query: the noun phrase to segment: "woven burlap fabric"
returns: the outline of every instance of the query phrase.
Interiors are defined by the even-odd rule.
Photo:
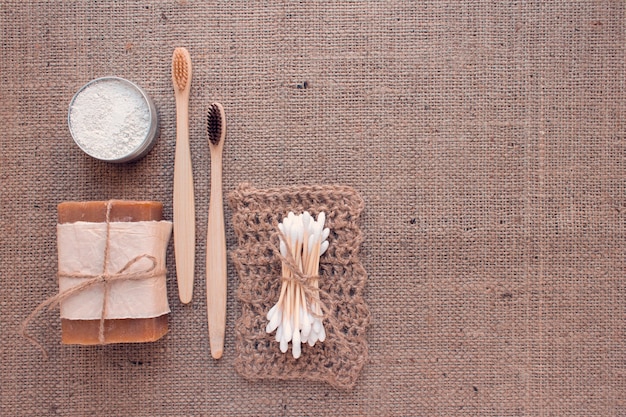
[[[0,2],[0,122],[2,126],[0,172],[0,416],[405,415],[448,416],[618,416],[626,414],[625,260],[626,212],[626,124],[626,4],[621,1],[321,1],[211,2],[195,1],[24,1]],[[205,249],[210,164],[204,124],[206,109],[212,100],[223,102],[229,124],[224,153],[224,193],[247,181],[260,189],[291,185],[344,184],[357,190],[363,199],[361,262],[368,275],[364,296],[372,317],[367,332],[368,358],[352,391],[338,390],[321,381],[249,381],[235,372],[235,324],[242,307],[235,295],[240,279],[229,259],[226,349],[221,361],[210,360],[204,291]],[[190,126],[197,215],[196,285],[191,305],[178,302],[172,246],[168,253],[168,288],[171,311],[169,335],[154,344],[86,348],[61,346],[58,310],[41,315],[30,331],[49,348],[50,359],[44,363],[38,350],[18,336],[19,324],[38,303],[56,292],[56,204],[63,200],[152,199],[165,203],[165,218],[170,220],[176,123],[170,73],[172,50],[181,44],[189,49],[193,62]],[[73,144],[66,125],[69,99],[85,82],[103,75],[118,75],[141,85],[153,98],[160,116],[160,138],[154,150],[140,162],[118,166],[93,161]],[[230,207],[225,211],[228,251],[237,250]]]
[[[363,238],[358,224],[364,201],[353,188],[342,186],[297,186],[268,189],[256,189],[247,184],[243,184],[229,195],[229,203],[233,211],[233,228],[239,244],[231,255],[239,277],[238,296],[242,311],[235,324],[236,340],[235,369],[249,380],[268,379],[322,381],[340,389],[349,389],[353,387],[367,359],[366,331],[370,315],[363,296],[366,280],[366,273],[359,259],[359,248]],[[304,344],[302,356],[296,360],[289,353],[283,354],[273,336],[265,332],[266,314],[278,300],[281,289],[281,261],[276,242],[277,225],[290,212],[301,213],[306,210],[316,217],[321,211],[326,214],[326,226],[332,231],[329,241],[329,249],[320,262],[320,294],[325,314],[324,325],[329,338],[311,348]]]

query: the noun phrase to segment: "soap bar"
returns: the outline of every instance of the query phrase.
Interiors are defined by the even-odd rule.
[[[104,344],[119,343],[151,342],[160,339],[168,332],[168,314],[152,318],[124,319],[104,319]],[[162,220],[162,204],[158,202],[115,200],[110,205],[109,222],[119,222],[158,221]],[[108,201],[90,201],[86,202],[65,202],[58,205],[58,223],[72,223],[80,221],[89,222],[106,222],[107,207]],[[74,320],[61,318],[62,344],[96,345],[101,343],[99,339],[100,320]]]

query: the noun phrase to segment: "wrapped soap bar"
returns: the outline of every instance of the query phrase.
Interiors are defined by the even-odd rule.
[[[65,202],[58,205],[57,241],[59,264],[59,294],[72,294],[64,297],[60,303],[62,332],[62,343],[86,345],[137,342],[151,342],[159,339],[167,333],[169,307],[167,299],[165,257],[171,230],[171,222],[162,221],[162,204],[157,202],[110,200],[112,201]]]

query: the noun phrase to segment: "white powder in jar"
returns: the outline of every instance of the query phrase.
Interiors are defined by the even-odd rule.
[[[128,156],[142,146],[150,130],[151,118],[149,106],[141,92],[128,83],[121,79],[111,78],[105,78],[89,84],[76,94],[69,111],[69,127],[75,141],[87,154],[102,160],[117,160]]]

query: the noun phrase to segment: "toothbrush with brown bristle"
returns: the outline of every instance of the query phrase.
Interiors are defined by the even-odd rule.
[[[173,225],[176,268],[179,296],[182,303],[190,303],[193,293],[195,251],[195,206],[193,180],[189,139],[189,97],[192,72],[190,54],[185,48],[179,47],[174,50],[172,60],[172,78],[176,103],[176,141],[173,190]]]
[[[209,337],[211,354],[214,359],[218,359],[223,355],[226,313],[227,268],[222,189],[222,154],[226,132],[226,122],[223,106],[219,103],[212,103],[207,112],[207,130],[211,160],[210,200],[209,205],[208,219],[206,267],[207,310]]]

